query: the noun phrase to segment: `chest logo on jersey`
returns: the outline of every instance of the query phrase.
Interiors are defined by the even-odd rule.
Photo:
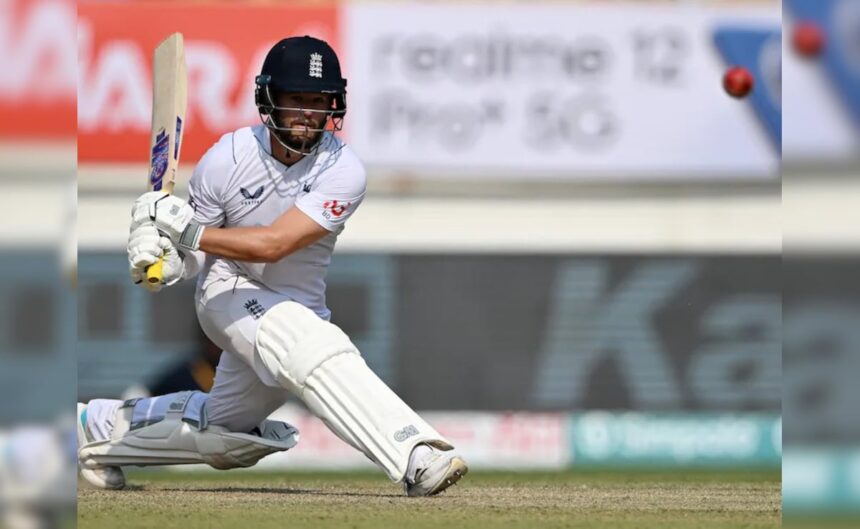
[[[258,204],[263,200],[261,198],[265,187],[261,185],[252,193],[245,188],[240,186],[240,192],[244,199],[242,202],[243,205]]]
[[[346,212],[348,208],[351,204],[351,202],[343,203],[336,200],[328,201],[323,203],[323,208],[324,210],[322,214],[324,218],[331,219],[332,217],[339,218]]]

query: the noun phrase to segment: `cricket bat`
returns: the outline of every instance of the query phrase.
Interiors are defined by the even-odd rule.
[[[148,186],[151,191],[161,190],[169,193],[173,192],[178,164],[187,105],[187,75],[184,48],[184,39],[182,33],[173,33],[155,48],[153,65],[152,122],[150,145],[150,168],[148,180]],[[163,269],[163,257],[157,262],[147,268],[147,281],[151,283],[161,282]]]

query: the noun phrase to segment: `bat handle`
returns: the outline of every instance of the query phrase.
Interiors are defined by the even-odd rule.
[[[157,262],[147,267],[146,272],[147,280],[150,284],[154,284],[162,282],[163,274],[163,269],[164,259],[162,255]]]

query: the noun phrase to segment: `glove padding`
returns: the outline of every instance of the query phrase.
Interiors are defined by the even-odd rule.
[[[153,191],[142,194],[136,201],[132,209],[132,222],[131,227],[132,231],[141,226],[154,223],[155,227],[175,244],[179,243],[181,235],[193,218],[194,210],[186,201],[174,195],[170,195],[161,191]]]
[[[166,237],[161,236],[158,231],[152,224],[139,226],[130,233],[128,247],[130,274],[134,283],[140,284],[152,292],[160,291],[164,286],[172,285],[182,279],[184,271],[184,262],[182,254],[178,251],[173,243]],[[153,284],[148,282],[146,276],[147,267],[157,262],[163,255],[164,261],[162,271],[162,282]]]

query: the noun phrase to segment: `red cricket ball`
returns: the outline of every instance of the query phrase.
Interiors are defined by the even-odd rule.
[[[826,40],[824,32],[820,26],[814,22],[808,21],[803,21],[795,25],[792,38],[795,51],[801,56],[805,58],[813,58],[818,56],[823,50],[825,46]]]
[[[738,98],[744,98],[751,92],[754,86],[754,78],[750,71],[743,67],[733,67],[724,74],[723,85],[726,92],[733,97]]]

